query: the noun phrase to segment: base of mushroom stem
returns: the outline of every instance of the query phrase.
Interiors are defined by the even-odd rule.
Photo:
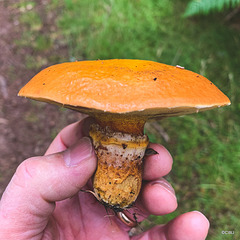
[[[94,176],[93,185],[94,191],[100,202],[116,211],[128,208],[134,203],[140,191],[142,182],[142,171],[144,154],[149,142],[147,135],[137,135],[126,133],[112,131],[109,127],[102,128],[97,124],[93,124],[90,129],[90,133],[98,160],[98,164],[96,172]]]

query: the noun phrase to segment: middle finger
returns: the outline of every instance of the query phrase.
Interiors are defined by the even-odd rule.
[[[173,160],[170,154],[166,148],[161,145],[152,143],[150,143],[148,147],[153,149],[159,154],[155,154],[150,156],[146,156],[144,160],[143,180],[148,181],[156,180],[157,179],[166,175],[170,172],[172,168]]]

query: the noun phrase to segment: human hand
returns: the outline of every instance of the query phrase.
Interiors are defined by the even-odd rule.
[[[130,228],[120,221],[110,210],[108,214],[104,207],[91,194],[79,191],[83,189],[87,190],[91,188],[91,177],[96,169],[97,162],[91,142],[88,137],[89,118],[82,121],[72,124],[63,129],[54,140],[44,156],[29,158],[21,163],[5,191],[0,202],[0,239],[36,240],[79,239],[111,239],[118,240],[130,239],[135,240],[139,239],[198,240],[205,240],[209,226],[209,222],[202,214],[196,211],[183,214],[166,224],[157,226],[137,236],[129,237],[128,232]],[[144,162],[143,187],[134,209],[137,213],[138,222],[144,220],[149,214],[160,215],[168,214],[176,209],[177,203],[173,188],[162,177],[170,172],[172,164],[172,157],[163,146],[156,144],[149,144],[158,154],[146,157]]]

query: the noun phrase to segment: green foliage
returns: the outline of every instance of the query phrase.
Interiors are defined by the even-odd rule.
[[[193,0],[188,3],[188,4],[184,14],[184,17],[187,17],[200,14],[204,14],[206,15],[214,11],[221,11],[228,8],[235,7],[239,6],[240,2],[240,0]]]
[[[51,39],[49,37],[42,35],[40,35],[36,37],[34,44],[34,48],[38,51],[42,51],[46,50],[50,48],[52,44]]]
[[[14,40],[15,44],[19,47],[24,48],[31,48],[35,53],[39,53],[38,57],[35,56],[35,54],[31,55],[26,55],[25,60],[25,64],[28,69],[33,69],[37,70],[42,66],[48,64],[46,63],[56,56],[52,55],[47,59],[46,56],[40,56],[43,52],[47,53],[47,51],[51,49],[54,43],[55,38],[53,37],[57,34],[53,33],[47,33],[43,30],[44,26],[44,20],[43,16],[38,9],[38,7],[35,1],[22,0],[18,3],[12,4],[11,6],[19,11],[19,18],[18,18],[22,33],[20,38]],[[46,11],[51,11],[47,9],[49,9],[54,3],[47,5]]]
[[[13,4],[12,3],[12,7],[17,8],[22,12],[24,12],[33,8],[36,6],[36,2],[32,1],[24,0],[20,1],[19,1]]]
[[[20,23],[21,23],[28,27],[29,29],[29,31],[37,31],[41,29],[42,25],[42,21],[38,13],[34,11],[24,11],[20,17]]]
[[[94,59],[99,58],[103,59],[108,58],[134,58],[138,57],[146,59],[152,58],[153,52],[160,44],[158,40],[162,37],[156,34],[167,31],[167,27],[168,17],[171,13],[172,9],[172,2],[167,0],[157,1],[134,0],[134,1],[125,0],[119,1],[106,0],[98,1],[93,0],[83,1],[65,0],[65,4],[66,8],[61,19],[60,18],[59,24],[69,42],[70,48],[70,53],[72,58],[82,59],[86,56],[90,59]]]

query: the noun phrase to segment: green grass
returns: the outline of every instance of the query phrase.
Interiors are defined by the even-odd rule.
[[[33,70],[37,70],[55,58],[55,56],[51,56],[48,60],[44,55],[46,55],[50,49],[54,47],[54,42],[56,39],[55,37],[57,33],[52,32],[51,28],[48,28],[48,31],[44,30],[46,23],[44,20],[44,15],[51,11],[52,4],[46,5],[47,9],[46,9],[44,14],[38,10],[39,6],[33,1],[22,0],[18,3],[11,5],[12,8],[16,8],[20,13],[19,19],[18,19],[22,34],[21,33],[21,38],[14,40],[15,45],[20,48],[31,48],[33,54],[26,56],[25,62],[27,68]],[[36,60],[36,55],[38,56]]]
[[[168,27],[166,23],[162,24],[162,19],[167,20],[167,17],[172,14],[172,4],[168,0],[164,0],[155,5],[153,1],[130,1],[126,0],[118,1],[73,1],[66,1],[66,9],[59,23],[69,41],[70,51],[72,57],[79,59],[89,58],[94,59],[98,58],[102,59],[109,58],[135,58],[152,59],[153,55],[157,56],[161,51],[161,37],[155,33],[166,32]]]
[[[215,1],[207,0],[191,0],[188,5],[184,14],[185,17],[201,14],[208,14],[211,12],[222,11],[225,9],[236,7],[236,8],[239,7],[240,3],[240,1],[238,0],[213,0]]]
[[[240,113],[240,91],[238,85],[240,73],[239,61],[240,43],[240,32],[233,29],[222,21],[224,15],[218,14],[209,16],[193,18],[181,18],[189,1],[183,0],[179,1],[167,0],[158,1],[152,0],[124,0],[120,1],[106,0],[66,0],[60,2],[62,10],[57,19],[59,32],[64,38],[69,50],[69,60],[123,58],[130,58],[147,59],[174,65],[178,64],[188,69],[199,73],[210,79],[224,92],[229,96],[232,102],[231,106],[193,115],[167,119],[160,122],[162,128],[168,133],[170,139],[167,143],[160,135],[151,129],[147,130],[151,140],[161,143],[167,147],[173,156],[174,160],[173,170],[167,178],[175,187],[180,207],[175,212],[166,216],[157,217],[153,216],[149,219],[155,223],[163,223],[182,213],[193,210],[200,210],[210,219],[211,227],[208,239],[214,240],[223,239],[238,239],[240,235],[240,213],[238,204],[240,197],[239,191],[240,181]],[[37,27],[41,26],[37,13],[31,13],[20,20],[29,27],[26,33],[35,32]],[[51,40],[46,36],[42,38],[34,37],[35,42],[32,47],[39,51],[51,47]],[[235,231],[234,236],[222,235],[222,231]],[[58,1],[54,0],[51,7],[59,7]],[[29,26],[28,19],[32,19]],[[29,58],[29,64],[33,61]]]

